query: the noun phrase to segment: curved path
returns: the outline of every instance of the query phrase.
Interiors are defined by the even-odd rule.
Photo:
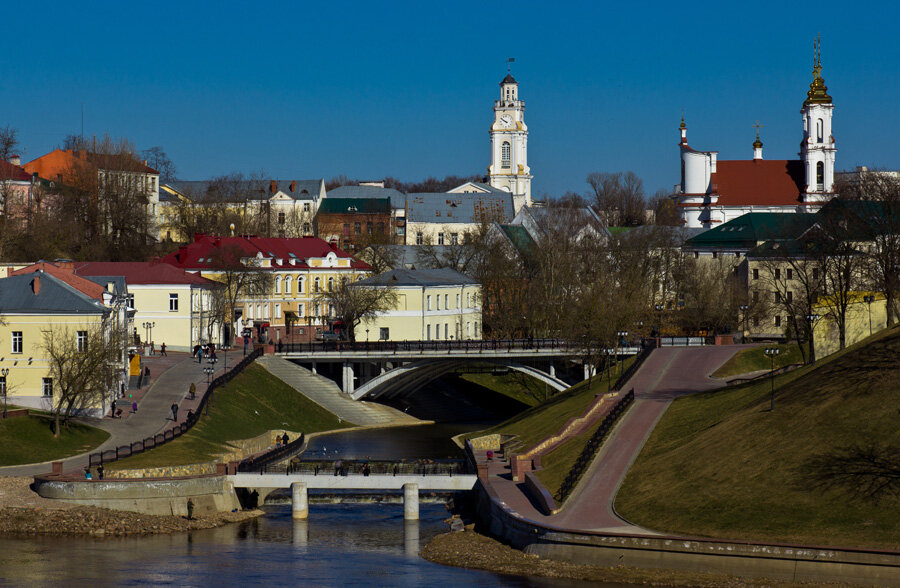
[[[508,464],[504,462],[492,462],[489,468],[489,480],[501,499],[516,512],[534,521],[568,529],[637,534],[652,534],[652,532],[633,525],[618,516],[613,507],[615,496],[630,467],[658,421],[674,398],[679,396],[723,386],[723,382],[707,376],[745,346],[734,345],[711,347],[667,347],[654,350],[625,388],[635,390],[635,402],[604,444],[598,455],[561,511],[551,516],[543,515],[532,503],[525,492],[524,483],[513,482],[510,477]]]

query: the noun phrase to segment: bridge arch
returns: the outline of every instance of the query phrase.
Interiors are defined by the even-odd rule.
[[[426,383],[436,379],[470,362],[455,359],[422,359],[398,366],[375,377],[355,389],[350,395],[355,401],[364,398],[373,399],[383,396],[391,396],[396,395],[403,390],[415,390]],[[563,391],[571,386],[553,375],[536,368],[513,361],[493,360],[485,361],[482,357],[481,363],[490,363],[529,375],[545,383],[557,391]]]

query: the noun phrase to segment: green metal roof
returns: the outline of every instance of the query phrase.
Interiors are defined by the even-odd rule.
[[[748,250],[754,248],[760,243],[771,239],[782,240],[798,237],[817,221],[817,215],[805,213],[748,213],[690,239],[685,242],[685,247],[689,249],[731,249]]]
[[[524,256],[532,254],[536,245],[533,239],[524,226],[518,225],[499,225],[501,229],[509,239],[517,251]]]
[[[335,198],[329,197],[320,201],[318,213],[343,214],[390,214],[391,210],[391,200],[389,197],[381,198]]]

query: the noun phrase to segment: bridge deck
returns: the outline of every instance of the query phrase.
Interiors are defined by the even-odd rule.
[[[451,491],[472,490],[477,480],[477,476],[471,474],[457,475],[399,475],[374,474],[367,476],[336,476],[325,474],[316,475],[310,474],[273,474],[240,473],[227,476],[236,488],[289,488],[293,482],[304,482],[309,490],[318,489],[381,491],[402,491],[405,483],[417,484],[420,491]]]
[[[427,358],[432,359],[487,359],[498,358],[507,359],[512,357],[519,358],[551,358],[576,357],[582,354],[581,350],[573,349],[548,348],[530,349],[498,347],[497,349],[486,348],[422,349],[332,349],[326,350],[318,348],[276,352],[275,355],[288,359],[297,359],[319,361],[356,361],[379,360],[417,359]],[[640,347],[633,346],[606,350],[607,354],[634,355],[641,351]]]

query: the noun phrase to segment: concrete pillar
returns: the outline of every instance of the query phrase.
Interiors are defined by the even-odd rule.
[[[312,364],[311,369],[311,373],[315,375],[317,374],[317,365],[315,361],[313,361]]]
[[[304,546],[308,544],[309,524],[306,519],[293,519],[292,536],[292,541],[294,545]]]
[[[419,520],[404,520],[404,546],[406,555],[411,556],[417,556],[420,550],[419,527]]]
[[[555,366],[551,360],[549,367],[549,375],[554,378],[556,377]]]
[[[584,380],[588,380],[590,376],[590,372],[591,366],[585,363],[584,368],[584,374],[583,378]]]
[[[307,484],[300,482],[295,482],[291,484],[292,503],[292,518],[304,520],[308,518],[308,497]]]
[[[407,483],[403,485],[404,497],[404,519],[407,521],[417,521],[419,518],[419,507],[418,484],[414,483]]]
[[[354,389],[354,375],[353,364],[350,362],[344,362],[343,367],[343,387],[342,389],[344,393],[349,394],[353,393]]]

